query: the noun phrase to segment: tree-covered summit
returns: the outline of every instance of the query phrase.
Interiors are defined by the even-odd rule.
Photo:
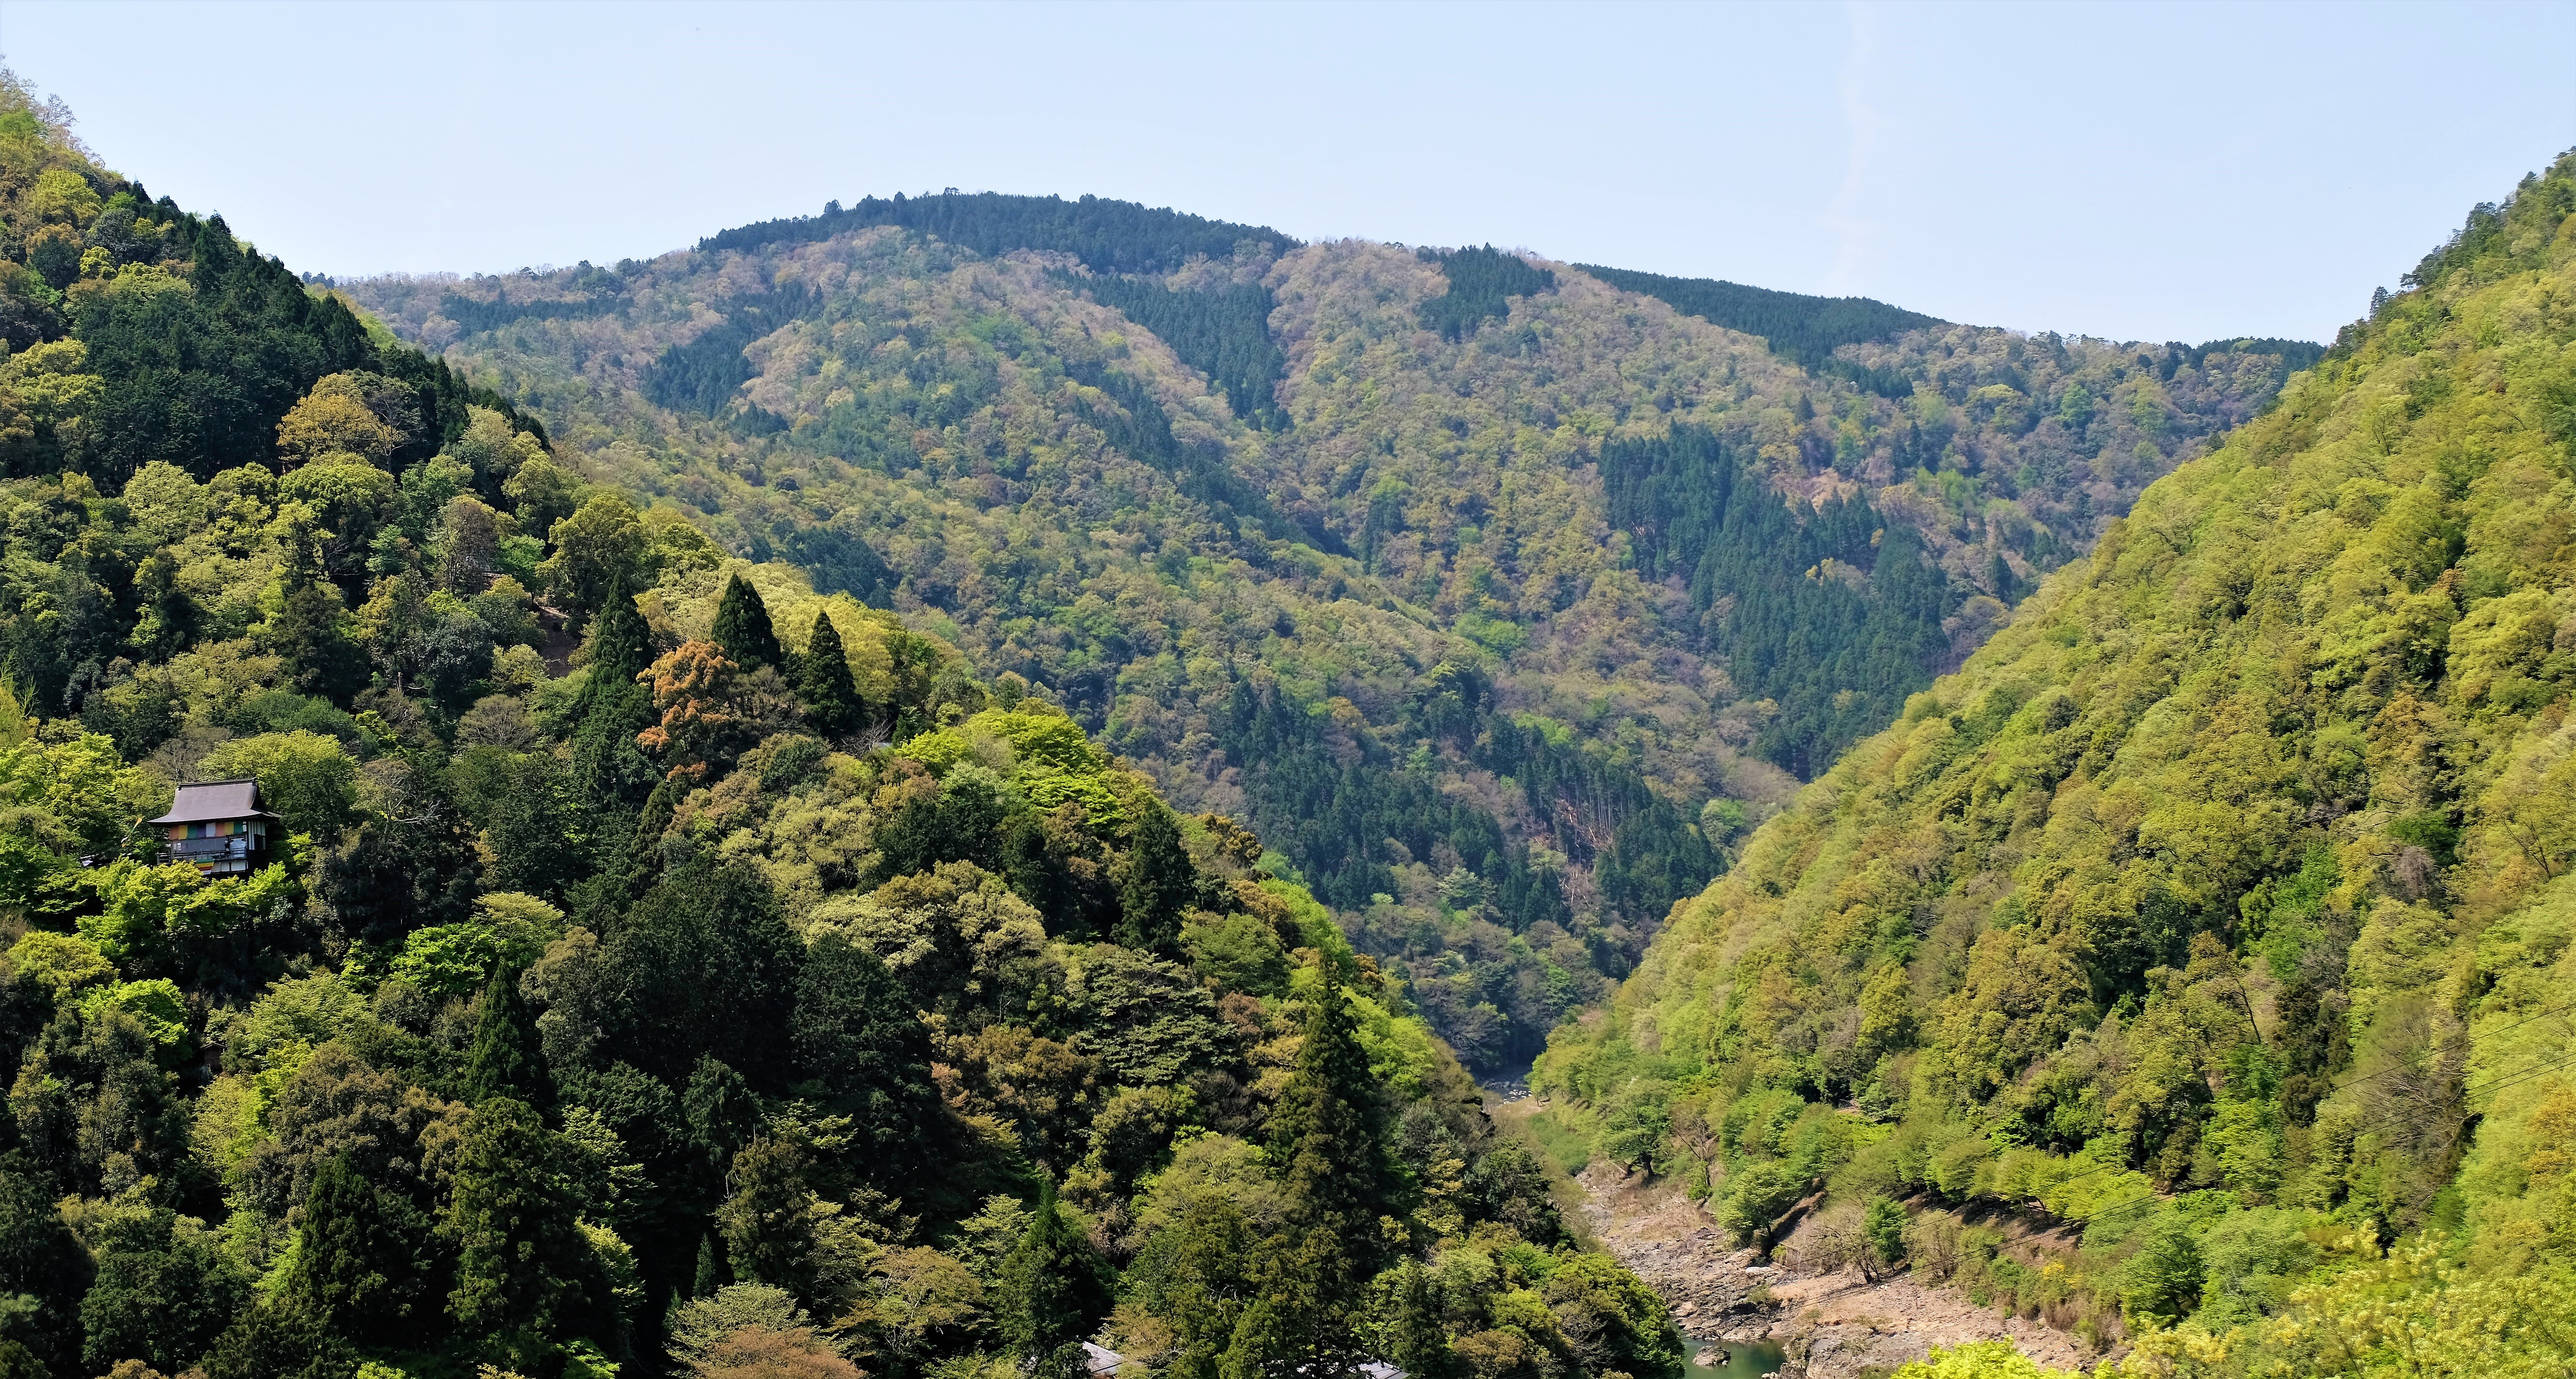
[[[818,242],[864,227],[890,225],[931,235],[982,254],[1000,255],[1020,249],[1069,254],[1096,272],[1115,274],[1163,274],[1177,271],[1194,258],[1225,260],[1249,241],[1275,254],[1300,243],[1272,229],[1208,219],[1197,215],[1085,194],[1076,200],[989,192],[967,194],[951,191],[918,197],[864,198],[845,208],[835,201],[818,215],[755,223],[707,236],[697,246],[701,252],[752,251],[775,245]]]

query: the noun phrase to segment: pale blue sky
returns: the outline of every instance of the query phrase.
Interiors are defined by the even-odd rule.
[[[69,101],[105,162],[192,209],[211,210],[301,271],[510,270],[524,265],[647,256],[732,225],[901,189],[1096,193],[1321,236],[1525,246],[1557,258],[1883,299],[1957,320],[2155,340],[2261,333],[2326,339],[2465,216],[2576,140],[2576,2],[2469,5],[1124,5],[78,5],[12,0],[0,12],[0,50],[26,80]]]

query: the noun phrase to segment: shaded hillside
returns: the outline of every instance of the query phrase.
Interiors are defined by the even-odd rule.
[[[2127,1330],[2140,1374],[2392,1374],[2433,1353],[2456,1373],[2557,1374],[2576,1353],[2576,1174],[2560,1149],[2576,1121],[2576,947],[2570,947],[2576,594],[2576,154],[2472,219],[2256,421],[2150,488],[2089,556],[2048,578],[2001,634],[1851,751],[1754,836],[1737,868],[1681,910],[1597,1022],[1561,1029],[1533,1079],[1614,1158],[1689,1177],[1748,1236],[1828,1174],[1845,1244],[2108,1340]],[[1975,1205],[2083,1226],[2051,1266],[1958,1227],[1939,1207]]]
[[[441,349],[544,416],[599,475],[679,505],[738,556],[802,563],[818,580],[936,620],[979,660],[1039,682],[1184,802],[1247,815],[1377,954],[1404,962],[1424,1009],[1478,1067],[1534,1051],[1546,1028],[1627,968],[1667,909],[1720,869],[1741,825],[2000,623],[2006,600],[2089,541],[2151,479],[2263,404],[2284,376],[2272,355],[2154,356],[2106,344],[1945,326],[1898,342],[1923,390],[1901,404],[1783,362],[1756,342],[1567,270],[1486,249],[1427,253],[1354,241],[1307,247],[1254,236],[1163,275],[1120,275],[1090,263],[1125,261],[1032,229],[1035,253],[996,256],[890,224],[813,240],[824,220],[759,246],[513,278],[379,280],[350,287],[398,332]],[[1680,427],[1715,449],[1655,482],[1686,504],[1719,473],[1784,532],[1769,564],[1693,584],[1704,552],[1604,482]],[[1835,613],[1831,668],[1793,667],[1776,627],[1818,598]],[[1917,535],[1882,586],[1875,535],[1893,524]],[[1172,253],[1177,223],[1148,219],[1136,255]]]
[[[1682,312],[1740,332],[1763,337],[1769,348],[1812,372],[1836,374],[1872,391],[1902,400],[1914,392],[1909,378],[1900,370],[1872,371],[1836,356],[1842,346],[1889,338],[1910,331],[1947,325],[1939,319],[1863,297],[1828,298],[1753,287],[1721,280],[1683,278],[1582,264],[1583,270],[1622,290],[1656,298]]]
[[[1571,1239],[1533,1156],[1487,1123],[1464,1071],[1302,886],[1262,869],[1259,838],[1225,815],[1180,813],[1017,674],[981,669],[932,631],[777,565],[730,557],[671,505],[646,508],[557,464],[541,436],[233,239],[105,172],[0,69],[0,293],[31,339],[0,357],[0,612],[0,1061],[0,1374],[339,1379],[448,1375],[1079,1375],[1094,1339],[1175,1376],[1350,1371],[1379,1358],[1431,1375],[1500,1353],[1555,1375],[1678,1379],[1682,1357],[1665,1307],[1623,1268]],[[160,386],[229,401],[223,427],[120,430],[119,406]],[[118,371],[140,338],[189,363],[176,377]],[[140,435],[162,447],[137,457],[94,441]]]

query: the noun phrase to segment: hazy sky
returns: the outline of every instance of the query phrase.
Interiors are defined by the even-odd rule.
[[[1555,258],[1882,299],[1960,321],[2154,340],[2260,334],[2326,339],[2465,217],[2576,140],[2576,2],[2475,5],[1134,5],[80,5],[11,0],[0,12],[0,50],[25,80],[68,101],[104,162],[193,210],[212,210],[299,271],[479,270],[654,255],[728,226],[877,194],[956,188],[1121,197],[1321,237],[1524,246]]]

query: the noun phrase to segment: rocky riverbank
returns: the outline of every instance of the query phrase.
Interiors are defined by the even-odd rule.
[[[1871,1281],[1855,1269],[1818,1275],[1762,1264],[1752,1251],[1731,1247],[1723,1231],[1671,1180],[1655,1181],[1597,1162],[1576,1179],[1584,1217],[1602,1245],[1666,1298],[1693,1343],[1766,1340],[1782,1344],[1789,1355],[1783,1379],[1861,1379],[1927,1356],[1932,1347],[2003,1338],[2043,1365],[2073,1368],[2098,1358],[2076,1337],[2020,1317],[2002,1317],[1949,1290],[1925,1287],[1906,1277]],[[1782,1258],[1796,1257],[1794,1233],[1779,1252]]]

